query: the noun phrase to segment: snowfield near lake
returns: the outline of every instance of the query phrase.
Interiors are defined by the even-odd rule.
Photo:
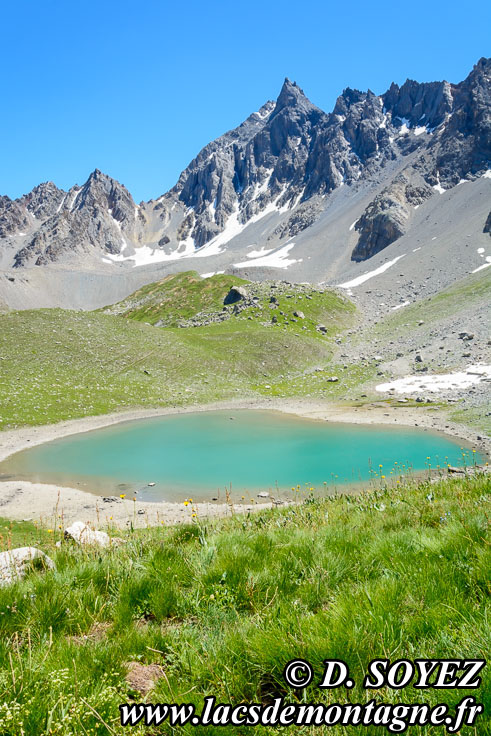
[[[491,379],[491,365],[478,365],[469,365],[465,371],[448,374],[425,374],[409,376],[386,383],[377,385],[375,390],[382,392],[394,391],[399,394],[404,393],[416,393],[427,392],[436,393],[440,391],[457,390],[469,387],[487,379]]]

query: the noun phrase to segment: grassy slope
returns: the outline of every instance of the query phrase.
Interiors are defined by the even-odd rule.
[[[491,295],[491,269],[486,269],[478,273],[472,274],[437,294],[419,301],[393,313],[374,327],[372,333],[374,337],[390,335],[396,335],[401,328],[408,330],[417,329],[419,320],[423,320],[426,325],[447,318],[451,315],[457,320],[459,312],[467,309],[473,304],[485,304],[489,302]]]
[[[455,325],[459,327],[459,320],[463,320],[462,316],[466,311],[489,304],[491,297],[491,269],[486,269],[475,274],[470,275],[437,294],[419,301],[405,308],[390,314],[374,326],[358,335],[343,338],[343,342],[347,342],[363,344],[368,340],[372,342],[377,339],[388,342],[400,336],[419,335],[427,333],[428,328],[445,321],[451,316]],[[484,408],[478,409],[467,407],[452,411],[448,416],[452,420],[475,428],[488,434],[491,432],[491,420]],[[369,377],[373,376],[374,372],[366,371],[364,376]],[[400,348],[396,342],[393,357]],[[444,372],[451,371],[453,367],[449,366]],[[373,390],[368,392],[373,399]],[[419,321],[424,323],[421,327]]]
[[[445,481],[328,500],[306,499],[303,505],[212,523],[198,521],[191,526],[128,533],[126,545],[103,553],[66,546],[59,550],[53,545],[58,534],[26,528],[24,537],[31,538],[56,560],[56,572],[34,573],[10,589],[0,590],[0,704],[0,736],[118,733],[118,704],[139,695],[128,688],[124,678],[128,660],[162,664],[166,673],[148,702],[193,702],[199,707],[204,696],[214,694],[219,702],[260,702],[284,693],[288,702],[295,702],[295,692],[286,692],[281,670],[290,658],[308,658],[319,676],[323,658],[346,659],[356,683],[350,701],[447,702],[454,705],[466,694],[491,707],[491,670],[487,666],[481,690],[363,691],[360,685],[368,663],[374,657],[480,658],[489,653],[489,571],[491,563],[485,504],[489,504],[489,476]],[[323,691],[309,687],[305,702],[347,702],[347,690]],[[490,734],[490,722],[481,717],[476,729],[462,729],[461,734]],[[224,728],[188,729],[189,733],[220,734]],[[162,730],[133,728],[131,733],[170,733]],[[411,728],[410,734],[436,733],[436,730]],[[334,733],[355,734],[361,729],[347,728]],[[256,728],[253,733],[278,733],[274,729]],[[238,734],[250,731],[231,727],[228,732]],[[331,733],[331,729],[316,728],[316,734]],[[367,728],[368,735],[387,731]],[[313,733],[307,727],[294,733]],[[114,730],[108,731],[99,718]]]
[[[188,271],[170,275],[159,281],[146,285],[129,296],[125,300],[103,310],[108,313],[115,314],[139,321],[153,324],[162,319],[166,326],[176,326],[180,320],[188,319],[203,310],[217,311],[222,308],[224,297],[233,285],[248,284],[246,280],[228,275],[220,274],[204,279],[195,271]]]
[[[261,307],[248,320],[249,310],[222,323],[189,329],[161,329],[113,315],[56,310],[40,310],[16,312],[0,315],[0,428],[48,423],[63,419],[99,414],[137,406],[149,407],[202,402],[267,393],[264,385],[288,377],[293,379],[317,365],[327,365],[332,353],[331,338],[353,320],[354,307],[350,302],[331,293],[325,293],[303,305],[308,329],[302,330],[298,323],[283,325],[262,324]],[[321,337],[311,326],[321,315],[329,327],[329,338]]]

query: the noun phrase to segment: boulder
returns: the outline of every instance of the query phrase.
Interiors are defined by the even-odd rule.
[[[40,550],[34,547],[22,547],[0,553],[0,586],[4,586],[12,583],[19,579],[23,578],[29,568],[34,566],[43,569],[55,569],[54,562],[44,553]]]
[[[293,315],[299,319],[305,319],[305,316],[303,312],[299,310],[293,312]]]
[[[224,299],[224,305],[234,304],[240,301],[245,299],[247,296],[247,291],[244,287],[240,286],[232,286],[227,294]]]
[[[105,548],[111,544],[111,540],[108,534],[104,532],[92,530],[88,525],[81,521],[77,521],[65,529],[64,534],[65,539],[71,539],[82,545],[97,545]]]

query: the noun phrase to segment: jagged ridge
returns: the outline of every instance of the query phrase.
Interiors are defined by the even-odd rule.
[[[158,199],[136,206],[128,190],[116,181],[96,170],[82,187],[75,186],[66,193],[48,181],[17,200],[0,196],[0,241],[16,267],[90,258],[111,261],[133,258],[137,264],[142,253],[157,253],[159,260],[188,256],[213,241],[223,245],[244,227],[273,212],[279,219],[267,237],[289,238],[314,224],[325,207],[325,198],[338,187],[380,177],[388,163],[408,156],[408,165],[371,202],[355,226],[360,235],[352,256],[354,260],[367,259],[405,233],[409,220],[409,207],[433,195],[433,187],[446,189],[485,171],[491,158],[491,102],[490,81],[491,59],[481,59],[464,82],[454,85],[447,82],[418,83],[409,79],[400,87],[394,83],[382,96],[346,88],[338,98],[332,113],[325,113],[310,102],[298,85],[286,78],[276,102],[268,102],[239,126],[206,146],[182,173],[175,187]]]

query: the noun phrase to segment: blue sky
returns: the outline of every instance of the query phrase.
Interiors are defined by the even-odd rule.
[[[314,103],[328,112],[345,86],[382,93],[394,81],[402,84],[408,76],[422,82],[439,79],[460,82],[480,57],[490,54],[491,3],[479,0],[473,3],[441,2],[423,3],[302,0],[230,2],[129,2],[125,0],[87,0],[83,3],[21,0],[3,4],[0,31],[0,55],[2,68],[0,134],[3,145],[0,172],[0,193],[17,198],[41,181],[52,180],[63,189],[83,182],[95,167],[125,183],[137,201],[159,196],[176,182],[180,172],[206,143],[233,127],[268,100],[277,97],[285,75],[296,81]]]

